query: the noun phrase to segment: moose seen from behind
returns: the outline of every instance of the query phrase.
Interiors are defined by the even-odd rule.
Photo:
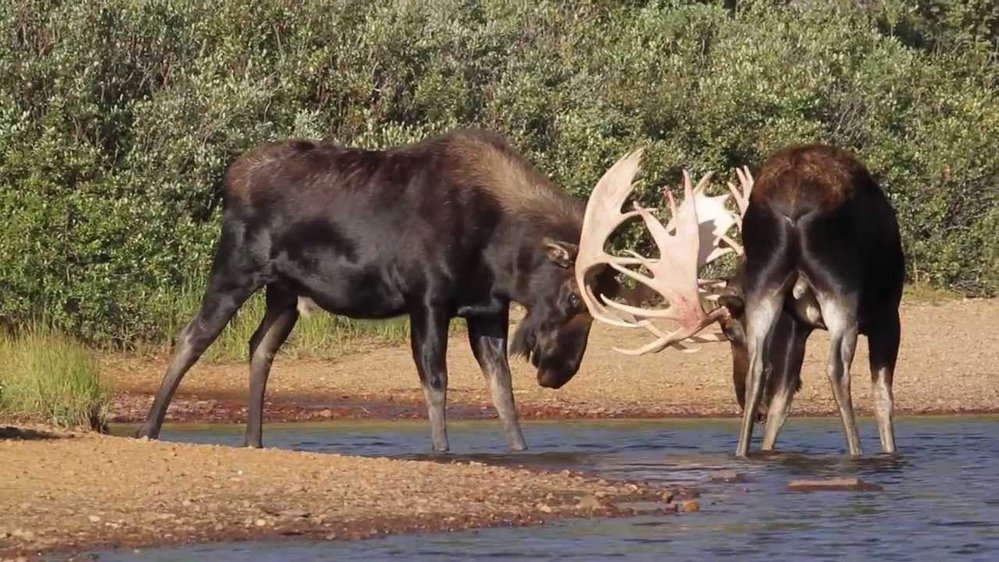
[[[509,306],[512,301],[524,305],[528,313],[513,337],[511,351],[527,358],[536,368],[539,385],[558,389],[576,374],[585,351],[592,320],[577,291],[573,269],[586,203],[557,188],[497,134],[472,130],[460,131],[412,145],[381,151],[355,149],[306,141],[291,141],[262,146],[241,156],[228,168],[224,181],[224,208],[221,234],[200,311],[177,337],[173,356],[139,436],[157,437],[170,401],[183,377],[247,299],[262,287],[266,292],[266,313],[250,342],[250,400],[245,445],[260,448],[265,387],[273,358],[294,327],[302,304],[354,318],[381,319],[409,314],[412,352],[428,407],[434,451],[448,450],[445,415],[448,375],[445,361],[449,322],[455,316],[466,318],[470,345],[488,383],[511,450],[525,449],[512,393],[508,351]],[[612,271],[606,268],[591,279],[599,293],[613,295],[619,290]]]
[[[739,211],[729,211],[725,204],[729,196],[707,196],[710,174],[694,187],[684,171],[684,200],[678,209],[669,196],[674,219],[664,227],[647,208],[621,213],[640,163],[640,151],[620,159],[590,196],[576,266],[578,280],[609,266],[656,291],[668,303],[665,309],[644,309],[605,299],[588,289],[582,292],[586,305],[596,319],[614,325],[648,329],[657,340],[639,349],[618,351],[635,354],[658,352],[668,347],[686,348],[692,343],[729,340],[732,351],[735,392],[744,412],[736,455],[746,456],[757,415],[767,415],[762,449],[772,450],[798,388],[806,341],[814,329],[828,330],[831,341],[826,370],[841,415],[849,454],[859,457],[861,450],[850,391],[850,371],[859,333],[868,336],[874,404],[882,448],[887,454],[895,451],[892,384],[900,339],[899,307],[904,277],[904,263],[895,210],[867,169],[848,151],[825,145],[798,145],[779,150],[765,161],[755,182],[747,169],[739,171],[741,187],[729,186]],[[660,251],[658,258],[612,256],[604,251],[604,243],[621,223],[640,215]],[[731,252],[739,256],[735,275],[726,280],[699,279],[702,267]],[[733,225],[741,229],[742,246],[727,235]],[[666,319],[679,325],[668,332],[655,323]],[[706,312],[702,300],[717,301],[720,305]],[[722,333],[701,333],[717,323]]]

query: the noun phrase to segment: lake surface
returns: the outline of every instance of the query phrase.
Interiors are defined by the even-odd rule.
[[[248,560],[282,561],[405,560],[711,560],[731,557],[740,561],[857,560],[999,560],[999,417],[902,417],[895,423],[900,454],[890,457],[880,455],[876,429],[871,419],[860,420],[865,457],[854,461],[847,458],[839,419],[790,419],[777,445],[785,454],[739,461],[733,457],[738,426],[736,420],[565,421],[524,423],[529,451],[508,455],[499,422],[463,422],[449,424],[452,452],[449,457],[541,468],[580,470],[607,477],[694,484],[702,491],[700,512],[691,514],[567,521],[540,527],[491,529],[453,533],[414,534],[354,542],[322,542],[238,543],[94,553],[101,561]],[[265,446],[301,450],[410,458],[429,458],[429,426],[424,422],[360,422],[264,425]],[[797,493],[785,489],[791,479],[854,475],[884,487],[884,491]],[[164,440],[242,445],[243,426],[166,426],[161,436]],[[720,470],[737,470],[747,481],[739,483],[711,482],[711,475]]]

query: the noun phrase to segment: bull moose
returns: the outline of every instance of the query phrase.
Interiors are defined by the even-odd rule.
[[[260,448],[265,387],[273,358],[297,322],[302,304],[353,318],[380,319],[409,314],[412,352],[428,408],[434,451],[448,450],[445,409],[448,379],[446,361],[449,322],[454,316],[466,318],[470,345],[488,383],[511,450],[525,449],[512,393],[508,351],[509,306],[514,301],[528,310],[514,337],[509,350],[528,359],[537,369],[537,381],[542,387],[559,388],[575,375],[583,358],[592,321],[574,281],[574,265],[586,203],[557,188],[498,134],[479,130],[462,130],[414,144],[378,151],[300,140],[269,144],[247,152],[232,163],[225,174],[221,233],[199,312],[178,335],[171,360],[139,436],[158,437],[167,407],[184,375],[210,345],[242,304],[261,287],[266,291],[266,313],[250,341],[250,400],[245,445]],[[597,292],[614,296],[619,288],[610,269],[591,276]]]
[[[586,306],[599,321],[621,326],[646,328],[657,339],[640,349],[621,351],[638,355],[698,342],[729,341],[733,357],[733,380],[743,416],[736,455],[746,456],[756,416],[763,409],[768,417],[762,448],[772,450],[798,388],[806,341],[815,328],[829,331],[831,342],[826,370],[841,415],[849,454],[859,457],[861,450],[850,391],[850,369],[859,333],[868,337],[875,412],[883,453],[895,452],[892,385],[900,340],[899,308],[904,278],[904,261],[896,215],[886,196],[865,166],[850,152],[824,144],[792,145],[774,153],[764,162],[755,181],[747,168],[738,171],[741,187],[728,185],[739,210],[730,212],[725,205],[728,195],[708,197],[709,174],[694,187],[684,171],[684,201],[678,209],[669,196],[674,219],[665,226],[646,209],[621,212],[640,162],[641,150],[626,156],[611,168],[590,196],[575,266]],[[641,308],[600,298],[583,282],[595,272],[604,272],[607,264],[660,294],[669,306],[659,309]],[[659,249],[659,258],[613,256],[604,251],[604,243],[621,223],[640,215]],[[699,279],[700,269],[720,257],[733,251],[738,257],[736,273],[727,280]],[[679,324],[674,331],[665,331],[654,322],[666,320]],[[742,246],[727,235],[733,225],[741,230]],[[706,312],[701,300],[714,300],[721,304]],[[701,333],[717,323],[722,333]],[[650,276],[633,266],[645,267]]]

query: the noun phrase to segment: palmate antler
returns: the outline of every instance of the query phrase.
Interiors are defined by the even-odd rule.
[[[701,301],[702,289],[719,286],[721,281],[699,279],[698,273],[703,266],[729,253],[741,254],[742,248],[726,234],[734,224],[740,226],[752,186],[752,177],[747,169],[738,170],[742,191],[729,184],[740,212],[730,211],[726,206],[729,195],[710,197],[704,193],[710,184],[710,173],[693,186],[689,174],[684,170],[684,199],[678,208],[671,194],[666,190],[672,217],[665,227],[649,210],[634,204],[634,211],[622,212],[622,206],[633,191],[632,181],[640,166],[642,151],[638,150],[623,157],[600,179],[588,201],[576,264],[576,279],[582,290],[584,303],[598,321],[617,326],[646,329],[656,337],[655,341],[636,349],[614,349],[619,352],[636,355],[658,352],[670,346],[689,350],[683,343],[725,341],[720,334],[698,335],[706,328],[729,314],[722,306],[706,312]],[[666,299],[668,308],[646,309],[607,300],[605,305],[586,281],[590,270],[602,265],[608,266],[656,291]],[[637,216],[641,218],[659,249],[660,259],[650,259],[630,251],[630,257],[613,256],[604,250],[605,242],[622,223]],[[664,331],[655,324],[655,320],[669,320],[680,325],[674,331]],[[648,277],[630,266],[645,266],[652,275]],[[722,249],[721,241],[729,247]]]

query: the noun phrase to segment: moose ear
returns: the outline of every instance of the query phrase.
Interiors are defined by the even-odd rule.
[[[543,241],[547,257],[557,265],[563,268],[572,268],[578,251],[578,246],[568,242],[546,238]]]

